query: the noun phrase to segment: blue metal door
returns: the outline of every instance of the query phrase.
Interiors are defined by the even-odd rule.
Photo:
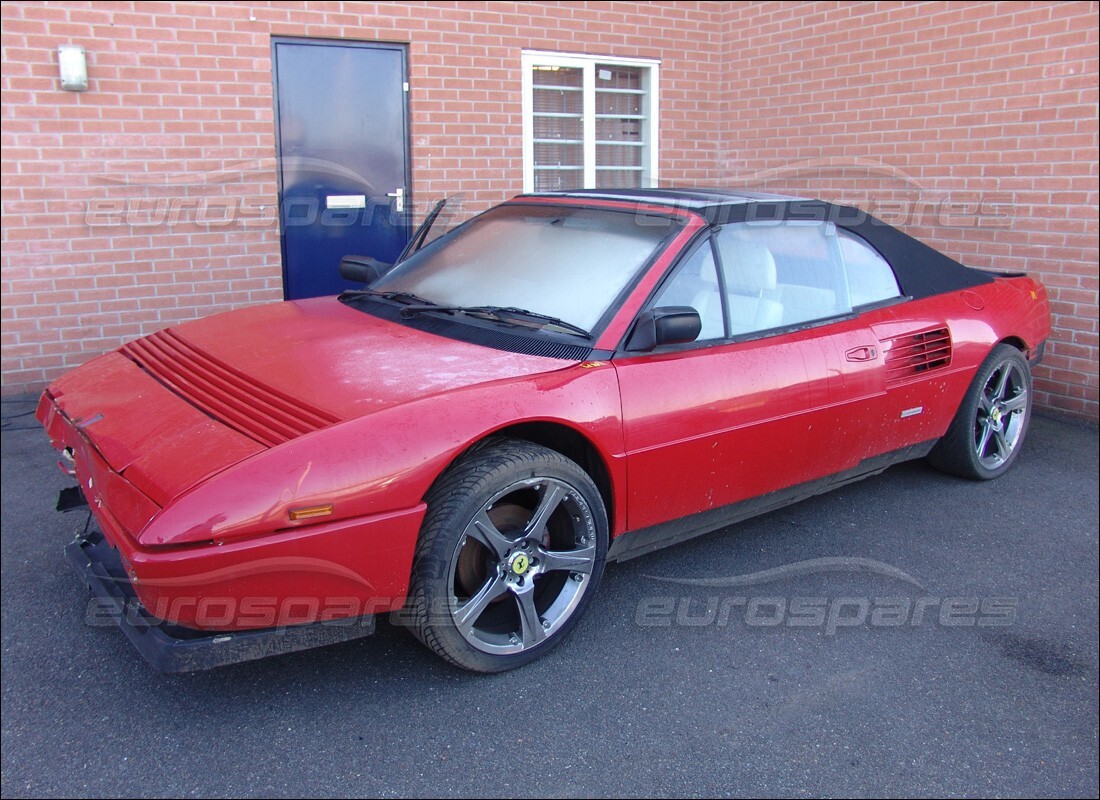
[[[406,51],[402,45],[302,39],[275,39],[273,46],[284,292],[288,299],[327,295],[358,286],[339,277],[339,263],[344,254],[368,255],[390,264],[400,254],[409,237],[407,206],[408,168],[408,133],[406,95]]]

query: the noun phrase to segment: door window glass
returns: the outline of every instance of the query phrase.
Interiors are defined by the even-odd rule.
[[[745,222],[726,225],[717,236],[717,249],[727,294],[731,335],[737,335],[817,321],[851,312],[850,295],[835,226],[830,223],[794,221],[770,222],[764,223]]]
[[[697,341],[720,338],[725,335],[722,306],[714,257],[711,244],[706,242],[682,264],[673,278],[660,292],[653,307],[685,306],[695,308],[699,313],[702,325]]]

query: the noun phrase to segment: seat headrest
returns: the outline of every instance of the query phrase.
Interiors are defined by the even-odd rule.
[[[775,288],[777,283],[776,264],[770,251],[765,247],[757,243],[738,238],[719,235],[718,240],[719,250],[726,279],[727,291],[744,294],[754,294]]]

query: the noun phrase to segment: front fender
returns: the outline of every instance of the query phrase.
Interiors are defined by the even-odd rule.
[[[562,421],[584,435],[604,457],[616,487],[624,485],[623,448],[617,379],[610,364],[580,365],[518,379],[501,380],[449,392],[444,392],[343,422],[277,446],[225,470],[177,498],[154,517],[137,538],[144,547],[156,547],[229,542],[342,519],[400,511],[417,506],[441,472],[472,443],[510,424],[539,421]],[[331,513],[299,520],[290,519],[290,510],[332,506]]]

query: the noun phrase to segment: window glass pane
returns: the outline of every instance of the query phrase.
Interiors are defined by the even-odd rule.
[[[642,188],[642,172],[634,170],[610,170],[596,169],[596,182],[597,188]]]
[[[633,214],[592,209],[506,205],[484,213],[448,238],[437,240],[395,267],[371,286],[380,291],[408,291],[440,305],[479,306],[484,305],[513,306],[555,316],[590,331],[621,292],[669,235],[675,234],[679,226],[646,224]]]
[[[533,70],[533,85],[537,86],[560,87],[579,90],[583,84],[583,69],[579,67],[572,67],[552,65],[534,65]]]
[[[897,297],[901,294],[892,269],[881,255],[855,234],[840,229],[839,243],[846,270],[852,305],[857,306],[881,301]]]
[[[643,132],[643,121],[635,119],[609,118],[596,118],[596,137],[598,142],[615,142],[644,143]]]
[[[558,115],[571,115],[579,117],[583,114],[583,93],[579,90],[571,91],[550,87],[540,87],[536,85],[533,89],[533,103],[532,107],[535,114]]]
[[[718,250],[728,295],[732,331],[734,335],[818,320],[846,313],[852,309],[835,226],[825,223],[790,222],[739,223],[726,226],[718,236]]]
[[[640,92],[645,90],[644,79],[645,67],[638,67],[603,64],[597,64],[597,90],[616,90]]]
[[[647,81],[648,68],[596,64],[596,103],[595,104],[597,188],[637,188],[648,185],[647,166],[649,162]]]
[[[536,141],[534,145],[534,152],[536,168],[551,166],[583,169],[583,143],[560,143],[552,141]]]
[[[597,88],[596,95],[596,114],[600,117],[636,118],[644,115],[644,96],[640,94],[607,91]]]
[[[655,185],[653,126],[657,66],[602,63],[576,55],[562,56],[561,60],[572,65],[555,64],[556,56],[539,54],[537,58],[524,56],[530,79],[529,118],[525,120],[525,130],[531,133],[525,148],[525,172],[530,183],[525,182],[533,191],[562,191],[579,188],[637,188]]]
[[[556,191],[566,191],[584,188],[584,176],[583,169],[564,169],[540,168],[536,167],[534,174],[534,192],[545,191],[549,192]]]
[[[561,191],[583,188],[584,180],[583,113],[583,69],[575,67],[537,66],[532,69],[533,117],[533,158],[535,191]]]
[[[642,165],[643,148],[629,145],[609,145],[599,144],[596,149],[597,161],[597,168],[620,166],[634,167],[640,169]]]
[[[575,118],[570,118],[543,116],[536,114],[533,119],[532,129],[535,140],[560,140],[583,141],[583,120],[579,115]]]
[[[699,312],[702,325],[697,341],[720,338],[724,337],[724,324],[715,263],[711,245],[707,241],[683,264],[670,282],[662,289],[655,302],[653,307],[686,306],[693,307]]]

